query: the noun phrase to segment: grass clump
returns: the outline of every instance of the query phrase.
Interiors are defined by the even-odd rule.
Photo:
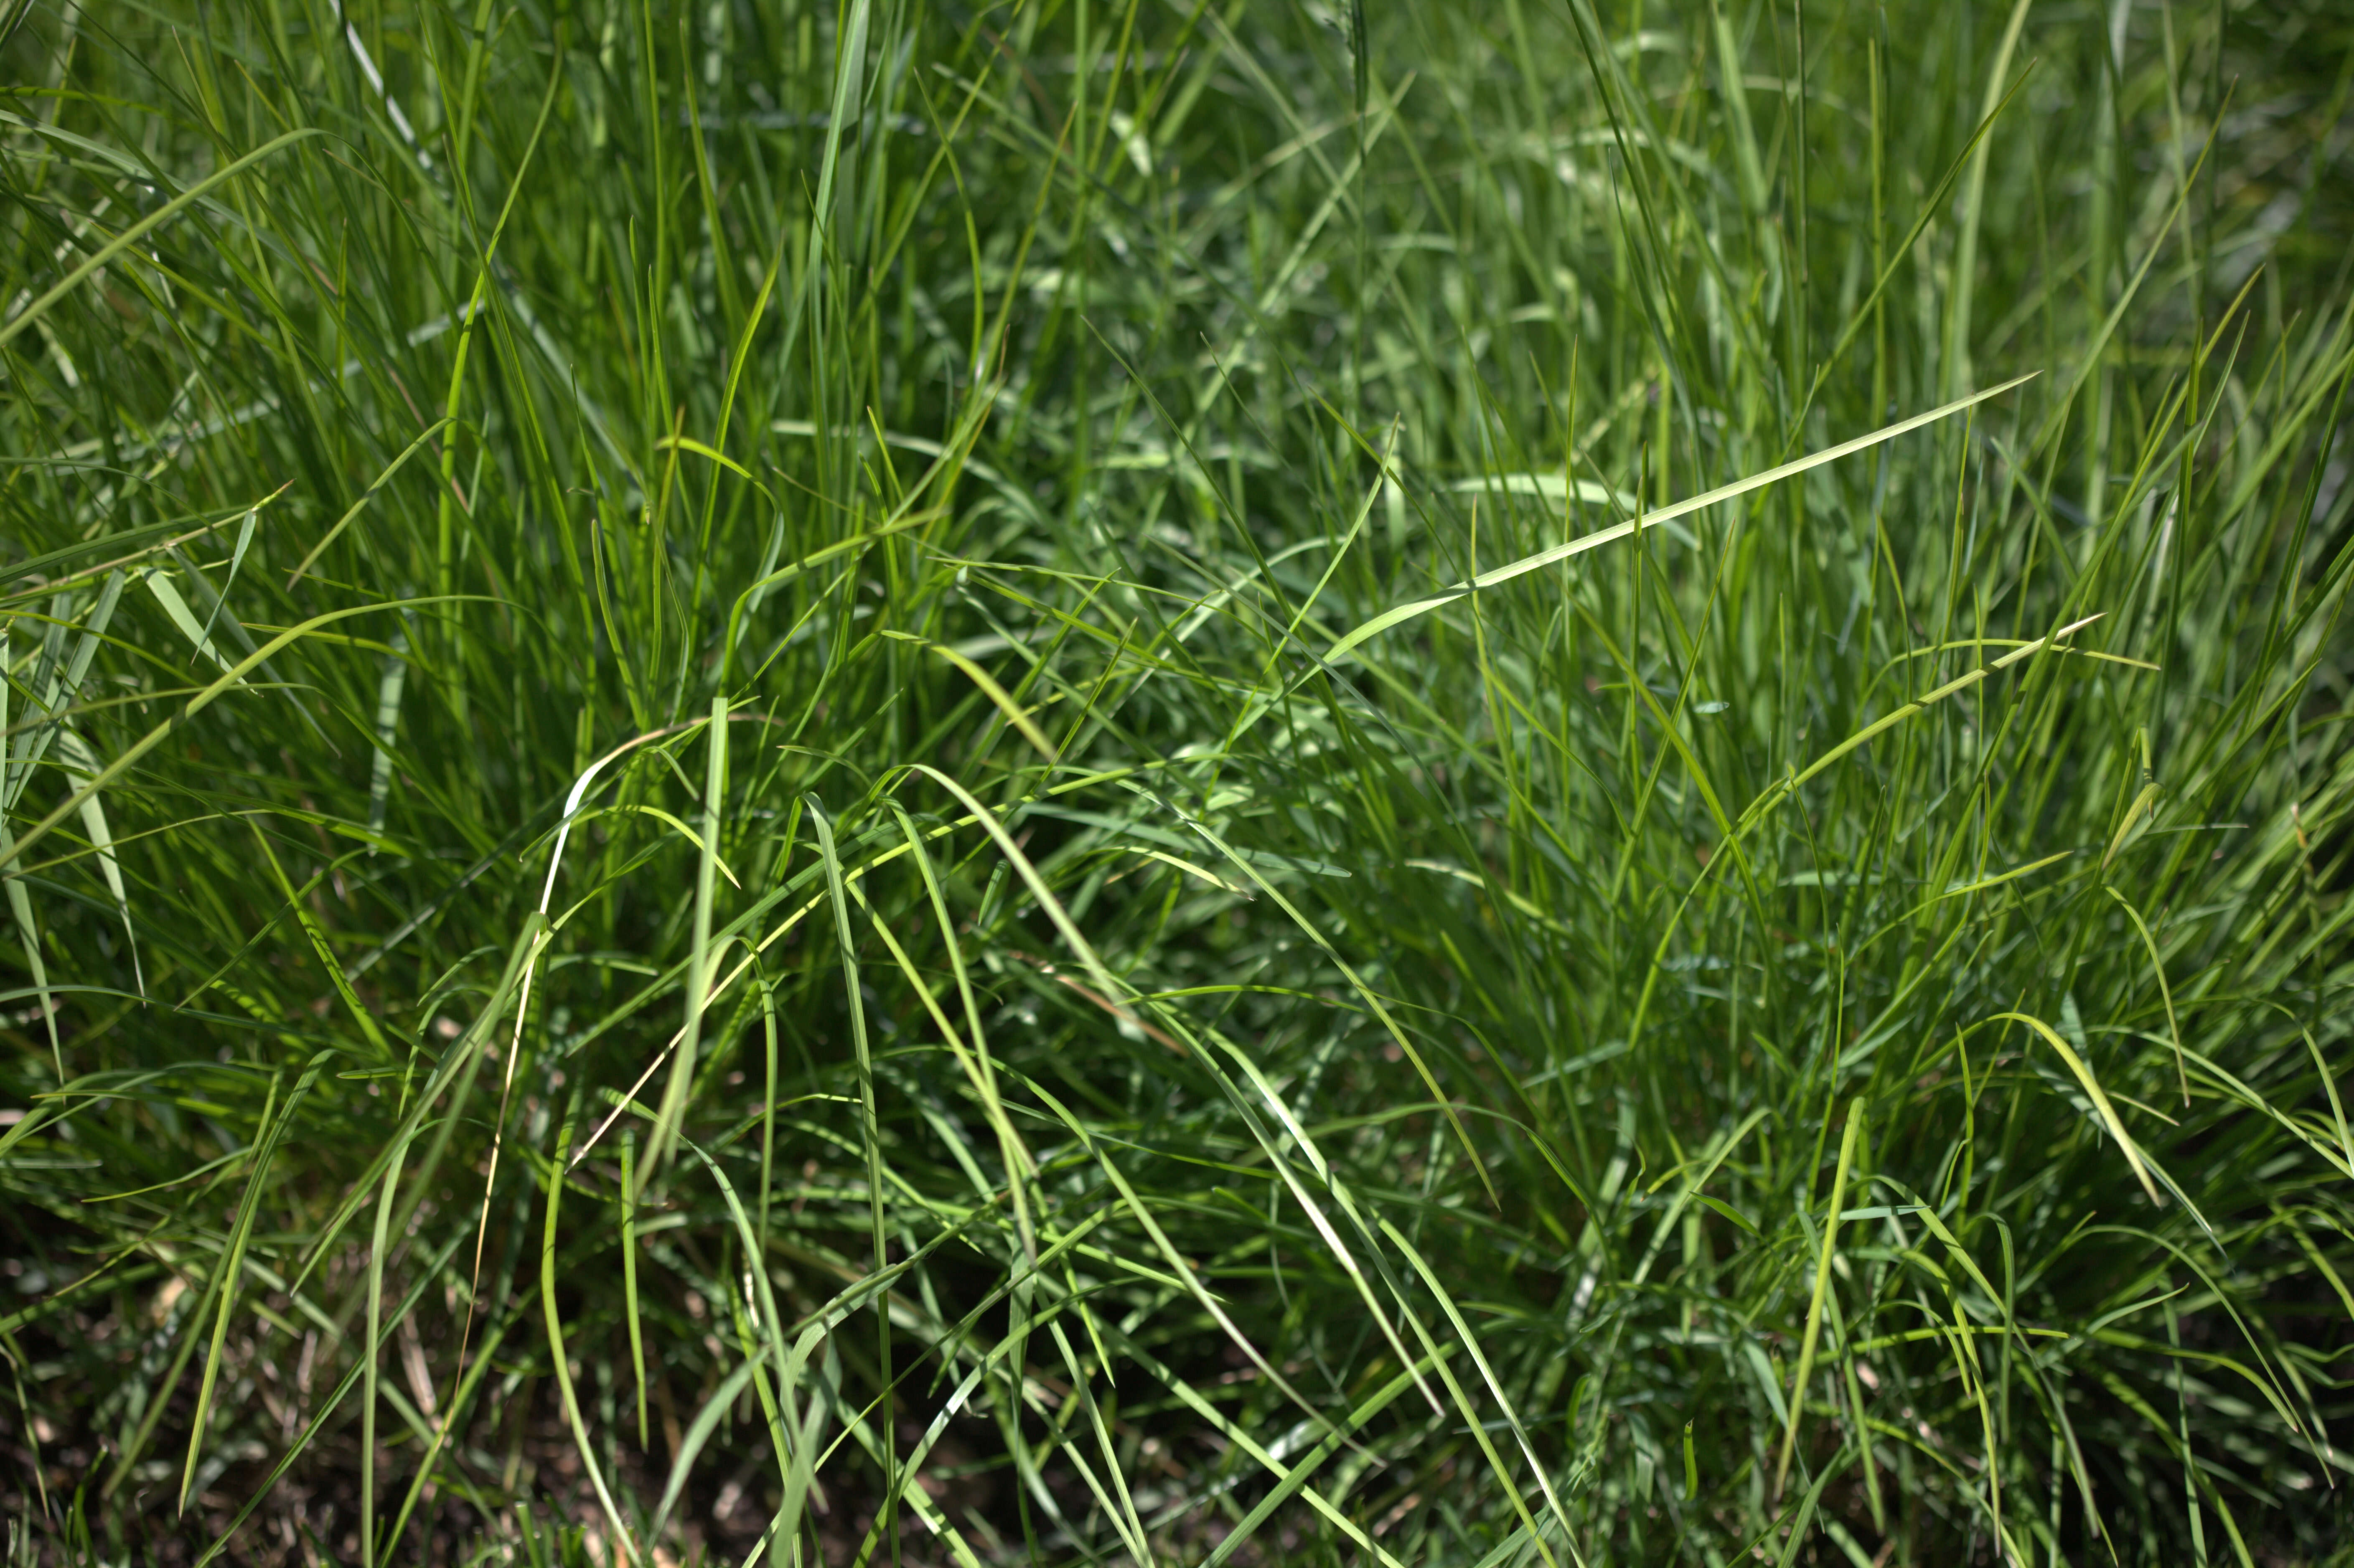
[[[2349,814],[2345,132],[2351,39],[2327,5],[1193,5],[270,4],[16,8],[5,119],[5,919],[0,1149],[14,1561],[951,1563],[2291,1563],[2338,1550],[2354,1140],[2343,1106]]]

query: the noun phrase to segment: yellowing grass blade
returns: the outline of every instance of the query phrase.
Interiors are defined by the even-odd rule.
[[[941,657],[967,676],[993,705],[1011,726],[1050,764],[1056,759],[1056,748],[1031,716],[991,674],[969,656],[954,649],[908,634],[886,630],[883,635],[900,641],[915,642]]]
[[[2128,807],[2103,858],[2101,868],[2105,874],[2118,855],[2138,834],[2138,830],[2145,828],[2162,792],[2160,786],[2153,781],[2144,787]]]
[[[2118,1144],[2137,1180],[2155,1205],[2162,1201],[2136,1145],[2124,1128],[2111,1102],[2086,1063],[2050,1025],[2032,1016],[2017,1012],[1997,1013],[1996,1019],[2020,1022],[2036,1032],[2054,1049],[2085,1091],[2105,1127]]]
[[[1787,1483],[1804,1409],[1806,1385],[1812,1371],[1827,1300],[1845,1192],[1864,1115],[1862,1100],[1850,1101],[1827,1211],[1813,1290],[1796,1366],[1773,1491],[1777,1499]]]

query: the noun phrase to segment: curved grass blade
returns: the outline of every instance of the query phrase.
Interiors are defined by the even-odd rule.
[[[214,188],[295,143],[328,133],[318,127],[302,127],[283,133],[197,182],[109,240],[56,284],[0,327],[0,347],[5,347],[64,296],[147,233],[173,217]]]
[[[98,866],[122,920],[139,996],[145,997],[143,969],[139,958],[136,935],[126,890],[100,795],[91,793],[80,810],[85,829],[95,851]],[[69,726],[60,727],[58,744],[71,774],[85,779],[94,777],[101,768],[89,744]],[[5,713],[0,713],[0,726],[5,726]]]
[[[2078,1081],[2094,1106],[2100,1120],[2118,1147],[2154,1206],[2163,1202],[2138,1149],[2123,1126],[2111,1101],[2088,1065],[2057,1032],[2040,1019],[2018,1012],[1994,1014],[1995,1021],[2010,1021],[2024,1023],[2051,1045]]]
[[[582,1414],[569,1366],[556,1290],[556,1254],[561,1194],[567,1181],[565,1151],[569,1148],[578,1098],[577,1091],[560,1123],[555,1156],[548,1165],[546,1180],[547,1198],[540,1258],[540,1295],[555,1377],[564,1414],[583,1466],[624,1558],[633,1563],[642,1555],[613,1499]]]
[[[1776,1466],[1774,1489],[1777,1497],[1787,1484],[1805,1403],[1805,1393],[1818,1347],[1836,1248],[1837,1234],[1844,1207],[1845,1191],[1864,1116],[1864,1102],[1860,1097],[1850,1102],[1828,1208],[1811,1298],[1787,1405],[1787,1417]]]
[[[16,846],[20,854],[80,809],[84,799],[109,786],[178,728],[186,724],[225,693],[243,683],[245,675],[281,650],[325,627],[364,614],[443,601],[429,598],[348,607],[321,614],[280,632],[187,701],[179,713],[167,717],[109,762],[105,768],[19,839]],[[451,601],[478,599],[481,596],[451,596]]]
[[[2152,932],[2137,908],[2113,885],[2104,885],[2104,890],[2123,907],[2141,938],[2148,956],[2160,991],[2178,1069],[2178,1080],[2184,1106],[2188,1107],[2190,1103],[2180,1030],[2164,963]]]
[[[896,640],[914,643],[939,656],[967,676],[1032,747],[1050,765],[1057,759],[1057,749],[1023,707],[977,662],[957,650],[912,634],[885,629],[882,635]]]

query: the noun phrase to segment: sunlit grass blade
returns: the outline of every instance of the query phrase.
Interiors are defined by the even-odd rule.
[[[1786,1487],[1796,1447],[1808,1383],[1821,1331],[1848,1181],[1863,1123],[1864,1108],[1861,1101],[1850,1101],[1845,1119],[1829,1202],[1822,1223],[1822,1238],[1788,1400],[1788,1413],[1776,1462],[1774,1491],[1778,1494]]]
[[[2032,380],[2032,372],[1872,432],[1661,508],[1642,513],[1635,518],[1480,574],[1441,595],[1398,606],[1359,625],[1327,649],[1324,660],[1335,662],[1372,637],[1466,596],[1719,503],[1729,501],[1941,420]]]
[[[2026,1014],[2008,1012],[1996,1015],[1997,1019],[2024,1023],[2053,1049],[2086,1094],[2103,1127],[2112,1138],[2153,1205],[2162,1202],[2137,1147],[2125,1128],[2110,1099],[2086,1063],[2048,1023]]]

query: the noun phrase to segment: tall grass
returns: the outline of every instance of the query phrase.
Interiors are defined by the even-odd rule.
[[[239,4],[22,7],[5,52],[5,1436],[14,1561],[1572,1563],[2285,1563],[2340,1541],[2354,1145],[2345,1108],[2349,822],[2345,118],[2354,40],[2327,5],[1189,4]]]

